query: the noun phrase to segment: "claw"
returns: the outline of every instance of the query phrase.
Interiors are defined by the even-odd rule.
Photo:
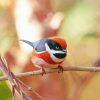
[[[61,72],[63,73],[63,69],[64,70],[62,66],[60,65],[58,65],[58,69],[59,69],[58,73],[62,73]]]
[[[45,74],[46,74],[46,72],[44,68],[42,66],[42,74],[41,72],[42,76]]]

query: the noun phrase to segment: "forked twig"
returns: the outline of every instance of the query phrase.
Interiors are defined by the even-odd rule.
[[[31,90],[33,89],[27,85],[17,78],[16,75],[13,74],[13,72],[11,72],[8,65],[7,64],[6,60],[2,57],[0,55],[0,68],[5,75],[6,75],[6,79],[9,80],[12,86],[13,100],[15,100],[15,91],[17,91],[20,95],[22,99],[23,100],[32,100],[30,97],[23,92],[22,86],[29,90],[29,91],[33,91],[31,92],[33,93],[38,96],[38,97],[40,100],[44,100],[44,98],[39,95],[35,90]]]

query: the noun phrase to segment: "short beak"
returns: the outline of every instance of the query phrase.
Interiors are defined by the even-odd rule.
[[[67,49],[63,49],[63,52],[67,53]]]

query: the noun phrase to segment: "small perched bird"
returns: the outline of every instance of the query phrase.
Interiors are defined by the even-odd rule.
[[[44,68],[48,67],[50,68],[59,66],[58,67],[62,72],[63,70],[63,69],[61,65],[61,64],[64,60],[67,54],[67,44],[65,40],[61,38],[57,37],[53,37],[49,38],[44,38],[34,42],[31,42],[27,40],[20,40],[28,44],[33,47],[34,51],[33,55],[32,56],[32,63],[38,67],[41,68],[43,73],[42,74],[42,75],[46,73]]]

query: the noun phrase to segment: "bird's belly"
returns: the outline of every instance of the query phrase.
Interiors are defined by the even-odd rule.
[[[39,65],[36,67],[41,67],[42,66],[46,68],[56,68],[58,64],[50,64],[45,61],[42,59],[37,57],[33,57],[32,59],[32,63],[35,65]]]

